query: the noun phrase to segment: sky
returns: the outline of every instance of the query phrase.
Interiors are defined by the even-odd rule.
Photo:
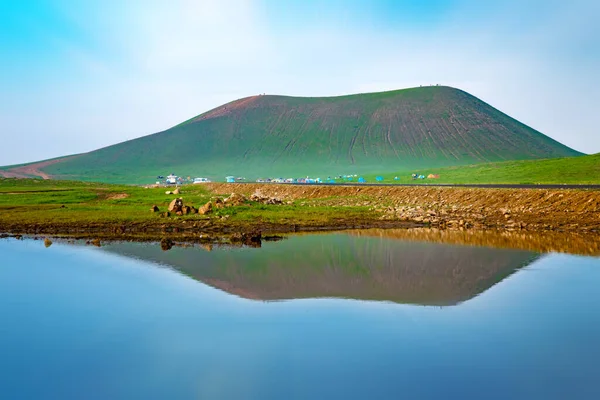
[[[600,2],[596,0],[545,1],[417,0],[128,0],[0,0],[0,134],[4,145],[0,147],[0,165],[21,163],[88,151],[163,130],[224,103],[259,93],[304,96],[329,96],[399,89],[430,84],[448,85],[465,90],[520,121],[569,146],[586,153],[600,152],[599,108],[600,34]]]

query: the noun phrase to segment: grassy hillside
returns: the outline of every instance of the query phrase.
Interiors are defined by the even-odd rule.
[[[392,173],[378,174],[384,178],[383,183],[455,183],[459,184],[472,183],[541,184],[600,184],[600,153],[592,155],[577,157],[536,160],[512,161],[440,168],[429,168],[414,170],[405,170]],[[412,180],[411,173],[418,173],[426,176],[430,174],[440,174],[439,179]],[[365,175],[367,182],[376,182],[376,175]]]
[[[227,175],[243,176],[253,179],[260,177],[278,177],[323,176],[345,174],[361,174],[419,168],[432,168],[498,161],[575,156],[579,153],[522,124],[465,92],[447,87],[423,87],[396,91],[325,98],[302,98],[279,96],[256,96],[237,100],[198,116],[168,130],[91,152],[60,162],[43,166],[42,171],[57,177],[110,182],[139,183],[151,182],[157,175],[165,175],[171,172],[184,176],[204,176],[220,180]]]

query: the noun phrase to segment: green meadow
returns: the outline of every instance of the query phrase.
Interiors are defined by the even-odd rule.
[[[377,182],[375,177],[380,176],[384,178],[383,183],[414,183],[433,184],[437,183],[452,184],[600,184],[600,154],[575,157],[536,160],[511,161],[439,168],[405,169],[385,173],[366,175],[364,176],[368,183]],[[439,179],[412,180],[411,174],[416,173],[427,176],[431,174],[439,174]]]
[[[54,224],[62,226],[78,226],[97,223],[114,224],[131,222],[154,225],[174,221],[222,221],[227,224],[264,223],[294,224],[299,223],[320,225],[339,219],[363,219],[374,214],[368,207],[337,207],[324,204],[317,200],[302,200],[280,205],[269,205],[253,202],[238,206],[216,209],[209,215],[194,214],[164,218],[160,215],[166,211],[170,202],[177,197],[182,197],[185,205],[200,207],[215,197],[225,198],[232,193],[213,194],[200,185],[181,186],[181,195],[168,195],[164,193],[174,188],[146,188],[138,186],[71,181],[8,178],[0,180],[0,233],[2,227],[37,224]],[[161,211],[156,213],[149,210],[153,205],[157,205]]]

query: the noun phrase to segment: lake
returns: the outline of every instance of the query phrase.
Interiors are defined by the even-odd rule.
[[[278,242],[263,242],[261,248],[213,246],[176,247],[163,252],[158,244],[116,242],[97,247],[58,240],[47,249],[41,240],[0,239],[0,397],[8,399],[422,399],[600,399],[600,258],[517,249],[400,239],[376,234],[348,232],[293,236]]]

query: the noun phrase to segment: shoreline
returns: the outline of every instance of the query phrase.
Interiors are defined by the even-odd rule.
[[[166,194],[163,188],[148,189],[125,186],[41,181],[26,181],[27,187],[6,188],[0,197],[0,232],[15,234],[63,236],[112,240],[159,240],[165,237],[180,238],[187,241],[210,242],[214,237],[218,241],[249,241],[253,237],[305,232],[317,232],[377,228],[384,229],[413,228],[436,229],[442,231],[496,231],[538,233],[571,233],[588,235],[590,240],[600,241],[600,190],[426,187],[331,186],[217,183],[183,186],[177,195]],[[205,215],[197,214],[165,216],[165,207],[179,196],[189,205],[209,205],[212,210]],[[161,208],[161,212],[150,212],[153,203]]]
[[[537,232],[517,230],[438,229],[419,226],[394,227],[386,226],[384,227],[361,227],[342,229],[333,228],[316,230],[300,230],[293,232],[274,232],[267,233],[255,231],[245,234],[195,234],[184,231],[167,233],[107,234],[101,232],[41,233],[0,233],[0,239],[29,239],[43,242],[47,239],[51,239],[49,246],[54,241],[71,243],[85,240],[85,244],[100,247],[107,244],[121,242],[131,242],[160,244],[163,250],[169,250],[174,247],[200,247],[210,251],[215,246],[260,248],[264,242],[274,242],[302,235],[344,234],[359,237],[368,237],[411,242],[421,242],[438,243],[454,246],[467,246],[497,248],[538,252],[542,254],[549,253],[561,253],[588,256],[600,256],[600,234],[579,232]]]

